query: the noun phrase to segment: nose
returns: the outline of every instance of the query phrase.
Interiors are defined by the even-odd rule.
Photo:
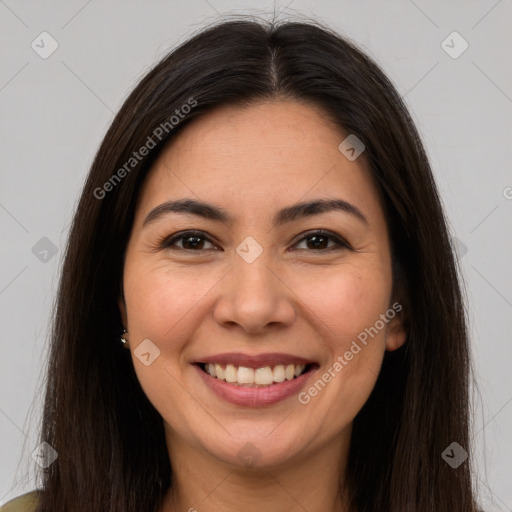
[[[247,333],[258,334],[267,331],[270,327],[274,329],[282,328],[290,325],[294,322],[296,311],[294,304],[296,297],[284,281],[277,268],[264,252],[256,260],[250,263],[235,254],[233,260],[233,267],[224,278],[221,288],[221,294],[215,306],[214,317],[218,324],[227,327],[238,326]]]

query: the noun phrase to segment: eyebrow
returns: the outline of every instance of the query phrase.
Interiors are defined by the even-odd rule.
[[[368,221],[361,211],[355,206],[345,200],[337,199],[320,199],[311,201],[298,203],[284,208],[276,213],[272,221],[274,226],[279,226],[296,221],[301,218],[308,217],[332,211],[342,211],[352,215],[367,225],[369,225]],[[146,217],[143,223],[143,227],[166,214],[173,213],[194,215],[206,219],[229,224],[233,222],[234,218],[227,212],[223,209],[214,205],[192,199],[179,199],[181,200],[168,201],[152,209]]]

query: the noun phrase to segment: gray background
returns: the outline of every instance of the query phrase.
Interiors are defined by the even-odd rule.
[[[47,2],[0,0],[0,30],[2,65],[0,74],[1,142],[0,228],[1,232],[0,303],[2,333],[0,367],[0,504],[34,486],[31,476],[37,467],[30,456],[37,444],[48,321],[57,286],[62,253],[73,209],[96,149],[125,97],[149,67],[190,33],[228,13],[264,14],[281,11],[280,19],[307,15],[324,22],[351,38],[381,65],[406,100],[426,145],[459,250],[459,258],[467,290],[475,370],[478,381],[473,430],[478,483],[482,502],[488,511],[512,511],[512,378],[511,363],[512,293],[510,263],[512,240],[512,176],[510,172],[512,132],[512,72],[511,68],[512,8],[511,0],[444,1],[296,1],[251,3],[222,0],[190,0],[186,2],[80,0]],[[58,49],[45,60],[31,48],[31,42],[50,49],[49,38],[41,43],[41,32],[46,31],[58,42]],[[455,30],[470,44],[466,51],[455,59],[446,52],[459,52],[462,42],[451,36],[442,47],[442,42]]]

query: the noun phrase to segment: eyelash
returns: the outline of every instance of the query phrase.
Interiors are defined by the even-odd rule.
[[[352,249],[348,242],[326,230],[316,230],[305,233],[303,237],[294,245],[296,245],[305,240],[314,236],[318,236],[328,238],[334,241],[337,247],[332,247],[324,249],[314,250],[309,250],[309,252],[314,252],[325,253],[333,250],[348,249]],[[194,237],[203,239],[213,244],[213,242],[200,231],[190,230],[179,233],[176,235],[172,235],[163,239],[159,244],[159,249],[169,249],[174,250],[173,244],[177,241],[188,238]],[[190,252],[200,252],[208,249],[186,249],[177,247],[178,250]]]

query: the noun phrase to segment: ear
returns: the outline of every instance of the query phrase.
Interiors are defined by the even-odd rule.
[[[405,326],[405,320],[403,312],[402,313],[401,308],[396,314],[389,322],[387,327],[386,336],[386,351],[394,351],[402,347],[406,341],[407,335],[407,330]]]

